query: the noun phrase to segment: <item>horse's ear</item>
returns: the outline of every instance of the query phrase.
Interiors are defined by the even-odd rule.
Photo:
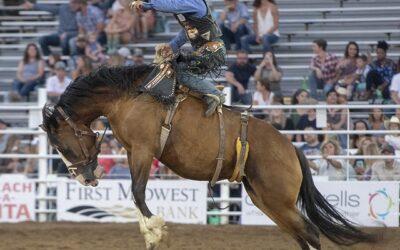
[[[46,103],[42,110],[43,117],[44,119],[48,118],[47,119],[51,117],[53,115],[54,111],[54,106],[47,103]]]
[[[46,103],[42,110],[43,122],[44,123],[38,126],[43,129],[46,133],[47,132],[49,131],[48,122],[51,116],[53,115],[54,111],[54,106]]]

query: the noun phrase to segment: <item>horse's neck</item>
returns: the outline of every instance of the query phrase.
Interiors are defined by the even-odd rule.
[[[75,119],[79,120],[85,123],[90,123],[96,119],[101,116],[107,116],[113,106],[115,102],[118,98],[113,95],[108,93],[100,92],[87,99],[87,104],[80,104],[74,109],[76,117]]]

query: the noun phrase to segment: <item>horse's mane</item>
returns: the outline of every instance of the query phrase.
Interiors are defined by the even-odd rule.
[[[136,91],[137,87],[134,83],[137,79],[141,78],[146,73],[150,71],[153,67],[148,65],[142,65],[140,66],[126,66],[110,67],[102,66],[89,74],[88,76],[79,77],[69,85],[65,91],[61,96],[58,105],[67,108],[83,98],[94,93],[95,89],[99,87],[108,87],[117,92],[125,92],[132,93]],[[110,94],[114,94],[112,91]]]
[[[108,90],[110,95],[121,94],[134,94],[138,92],[137,80],[146,76],[155,67],[152,65],[142,65],[138,66],[122,66],[112,67],[102,66],[92,72],[86,76],[80,76],[69,85],[61,96],[56,106],[60,106],[69,115],[74,114],[73,107],[80,104],[87,98],[91,96],[99,90],[99,88],[106,87]],[[57,126],[55,114],[47,117],[43,116],[43,123],[45,126],[52,125]]]

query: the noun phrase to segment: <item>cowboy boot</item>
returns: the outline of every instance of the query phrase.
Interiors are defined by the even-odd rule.
[[[225,101],[225,96],[222,94],[218,95],[210,94],[206,94],[204,97],[204,99],[207,105],[207,109],[204,116],[209,117],[214,113],[218,106],[222,105]]]

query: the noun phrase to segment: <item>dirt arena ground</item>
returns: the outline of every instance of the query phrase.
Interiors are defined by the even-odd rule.
[[[116,224],[66,223],[48,223],[44,224],[34,223],[25,223],[21,224],[0,224],[0,249],[36,250],[59,249],[63,250],[78,249],[90,250],[137,249],[145,249],[143,239],[139,232],[137,224]],[[168,224],[170,236],[170,247],[163,245],[160,249],[193,249],[197,250],[224,249],[269,249],[273,250],[298,249],[294,241],[287,235],[282,233],[275,227],[237,226],[233,225],[223,226],[212,226],[190,225]],[[378,232],[383,236],[379,243],[372,245],[361,244],[353,247],[337,247],[325,238],[322,239],[322,249],[358,249],[362,250],[377,249],[400,249],[400,228],[394,229],[371,229],[367,231]]]

